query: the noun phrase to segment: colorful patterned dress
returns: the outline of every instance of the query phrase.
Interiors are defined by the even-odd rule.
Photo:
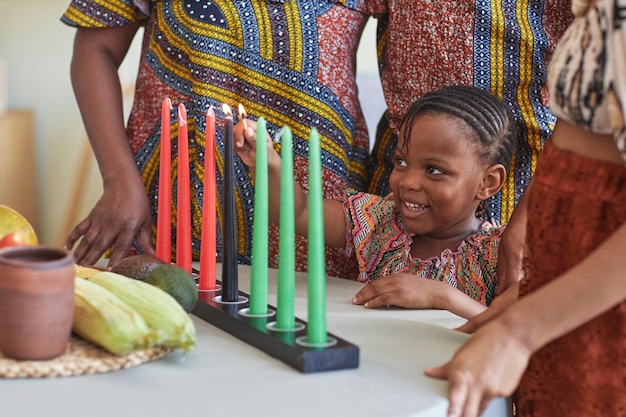
[[[221,201],[224,158],[222,102],[236,108],[238,102],[244,105],[250,119],[265,118],[271,134],[288,125],[294,134],[294,177],[307,190],[308,138],[311,127],[318,127],[322,141],[323,183],[325,197],[339,198],[348,187],[365,188],[365,164],[369,148],[367,130],[357,97],[355,78],[356,49],[366,18],[362,4],[356,0],[254,0],[116,1],[74,0],[62,18],[63,23],[78,27],[116,27],[139,21],[144,23],[145,30],[135,96],[128,125],[131,148],[148,193],[154,222],[156,225],[160,142],[160,106],[164,97],[171,97],[174,107],[183,102],[188,112],[192,208],[192,244],[194,259],[199,256],[204,172],[205,118],[207,109],[213,104],[218,118],[216,162],[218,223],[217,238],[218,259],[222,251],[221,226]],[[253,188],[247,168],[236,155],[235,160],[236,194],[239,263],[251,263],[253,213]],[[356,270],[339,250],[327,249],[327,273],[341,277],[355,277]],[[268,240],[270,247],[270,266],[277,267],[278,231],[271,225]],[[177,159],[176,114],[172,111],[172,177],[175,185]],[[306,240],[296,238],[297,270],[306,270]],[[174,194],[172,206],[174,220],[176,207]],[[172,228],[172,241],[176,241],[176,229]]]
[[[571,20],[569,1],[527,0],[505,0],[496,2],[487,0],[437,1],[387,0],[378,27],[378,52],[384,93],[388,110],[379,123],[375,144],[368,166],[371,183],[368,191],[385,196],[389,191],[388,180],[399,127],[405,112],[414,100],[427,92],[447,85],[458,84],[473,85],[492,92],[506,103],[518,122],[519,140],[515,158],[511,168],[514,175],[510,175],[502,191],[487,202],[486,216],[498,222],[507,221],[517,200],[529,182],[538,155],[555,122],[555,117],[548,107],[548,95],[545,87],[547,63],[555,45]]]
[[[498,247],[504,226],[495,226],[487,222],[483,223],[479,231],[462,242],[456,251],[447,249],[438,256],[427,259],[416,259],[410,255],[412,236],[407,230],[396,208],[392,193],[384,197],[361,192],[348,191],[348,196],[344,203],[344,208],[347,224],[347,255],[356,257],[359,267],[359,281],[365,282],[395,273],[406,272],[421,278],[443,281],[462,291],[472,298],[486,305],[494,298],[497,284],[497,268]]]

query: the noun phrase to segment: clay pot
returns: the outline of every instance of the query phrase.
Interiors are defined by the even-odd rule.
[[[0,350],[5,357],[21,360],[41,360],[54,358],[65,352],[71,332],[74,308],[74,259],[72,253],[64,249],[44,246],[21,246],[0,249]]]

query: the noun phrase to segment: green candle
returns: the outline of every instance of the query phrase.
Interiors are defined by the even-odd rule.
[[[253,231],[252,258],[252,267],[250,290],[249,311],[250,315],[262,315],[267,314],[268,268],[268,246],[267,242],[268,230],[268,161],[266,139],[266,122],[262,116],[257,120],[256,139],[256,162]]]
[[[295,313],[294,309],[295,293],[295,240],[294,199],[293,156],[292,134],[289,128],[285,126],[282,131],[281,172],[280,197],[279,236],[278,283],[276,314],[276,328],[285,330],[295,328]]]
[[[323,201],[321,165],[321,152],[320,139],[317,129],[313,127],[309,136],[309,168],[308,219],[308,312],[307,343],[322,344],[327,342],[326,321],[325,280],[325,247]]]

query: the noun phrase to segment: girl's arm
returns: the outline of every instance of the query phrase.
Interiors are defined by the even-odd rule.
[[[347,225],[341,201],[324,199],[324,232],[326,245],[343,248],[346,244],[346,229]],[[269,220],[279,226],[280,204],[281,164],[281,158],[275,150],[268,132],[266,136],[268,157],[268,182]],[[254,120],[246,119],[246,129],[241,121],[236,126],[234,130],[235,149],[242,160],[249,168],[254,176],[256,164],[256,124]],[[294,182],[294,214],[296,234],[307,238],[308,232],[308,197],[298,183]]]
[[[422,278],[406,273],[397,273],[369,282],[354,297],[352,302],[368,308],[375,308],[385,306],[395,306],[412,309],[440,309],[447,310],[461,317],[468,319],[486,310],[486,306],[468,296],[461,291],[444,282]]]

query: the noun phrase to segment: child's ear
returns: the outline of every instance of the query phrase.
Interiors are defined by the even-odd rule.
[[[480,200],[485,200],[499,192],[503,186],[506,179],[506,170],[504,166],[500,164],[490,165],[484,172],[483,178],[479,187],[476,198]]]

